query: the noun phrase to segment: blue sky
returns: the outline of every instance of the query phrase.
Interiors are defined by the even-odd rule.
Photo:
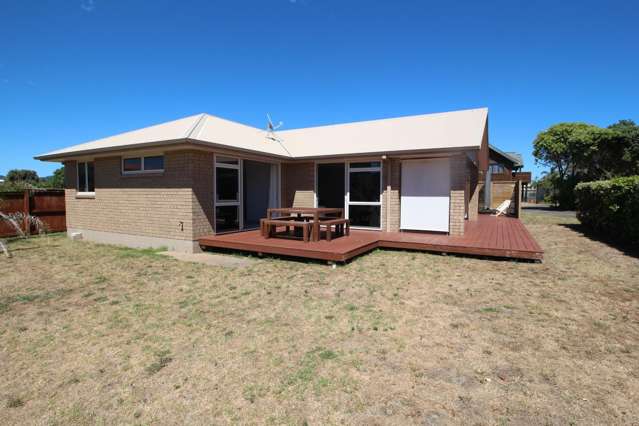
[[[34,154],[201,112],[206,112],[263,128],[267,111],[288,128],[479,107],[490,108],[490,141],[498,147],[524,153],[527,168],[539,173],[531,155],[532,141],[539,131],[560,121],[584,121],[603,126],[627,117],[639,122],[639,3],[635,1],[426,1],[286,0],[225,1],[57,0],[42,1],[0,0],[0,175],[12,168],[30,168],[49,175],[58,165],[32,160]]]

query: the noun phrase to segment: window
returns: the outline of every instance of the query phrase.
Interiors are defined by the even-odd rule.
[[[147,171],[164,171],[164,156],[149,156],[144,158],[143,165],[143,169]]]
[[[238,215],[239,205],[224,205],[222,206],[217,206],[215,210],[215,219],[216,217],[215,229],[216,233],[221,233],[239,230],[240,225],[239,222],[239,213]]]
[[[364,162],[350,163],[350,168],[352,169],[373,168],[380,168],[380,162],[378,161],[374,161],[372,162]]]
[[[381,205],[350,205],[349,210],[349,218],[353,226],[369,227],[376,228],[380,228],[381,209]]]
[[[349,164],[348,183],[348,216],[352,226],[359,227],[380,228],[381,224],[381,162],[377,161],[369,162],[355,162]]]
[[[77,162],[77,172],[78,180],[77,191],[80,193],[95,193],[94,162]]]
[[[344,208],[346,190],[345,187],[345,175],[346,171],[344,163],[322,163],[317,165],[316,177],[317,181],[317,207],[321,207]]]
[[[125,173],[128,172],[137,172],[142,170],[142,160],[139,156],[138,158],[128,158],[123,160],[123,170]]]
[[[240,163],[239,159],[215,156],[215,212],[216,218],[215,229],[216,233],[236,231],[241,228],[240,212],[241,204],[241,185]]]
[[[127,158],[123,158],[122,163],[122,170],[123,174],[129,174],[149,172],[164,172],[164,155],[156,155],[154,156],[135,157]]]
[[[218,167],[216,171],[217,175],[216,182],[216,187],[217,201],[239,201],[239,169],[234,169]]]
[[[505,173],[505,169],[502,165],[498,164],[491,164],[490,167],[490,172],[493,174]]]
[[[351,171],[350,178],[350,201],[363,202],[380,202],[380,188],[381,190],[380,171],[373,171],[359,172],[355,173]]]
[[[239,159],[234,158],[222,157],[216,157],[216,163],[217,163],[222,166],[225,165],[234,166],[238,166],[239,168]]]

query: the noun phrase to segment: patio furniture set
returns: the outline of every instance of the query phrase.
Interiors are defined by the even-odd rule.
[[[277,227],[285,227],[285,235],[289,235],[292,227],[296,236],[301,236],[304,242],[319,241],[322,228],[326,229],[326,240],[331,241],[334,236],[348,236],[350,233],[350,224],[349,219],[344,218],[344,210],[341,208],[269,208],[267,211],[267,218],[261,219],[260,224],[261,235],[265,238],[269,238],[277,236]]]

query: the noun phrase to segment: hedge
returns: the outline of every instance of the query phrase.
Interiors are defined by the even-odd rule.
[[[610,238],[634,245],[639,245],[639,176],[613,178],[609,180],[579,183],[575,188],[575,194],[578,219],[586,226],[598,233],[605,234]]]

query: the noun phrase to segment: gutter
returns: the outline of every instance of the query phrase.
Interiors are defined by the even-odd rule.
[[[275,154],[246,148],[232,147],[227,145],[187,138],[163,141],[156,141],[132,144],[115,147],[96,148],[66,153],[34,156],[34,159],[42,161],[62,161],[66,159],[88,155],[135,150],[147,148],[169,146],[182,143],[209,148],[218,148],[227,150],[238,151],[282,160],[297,161],[306,161],[336,158],[344,158],[389,155],[416,155],[426,153],[443,153],[464,151],[471,150],[477,150],[481,148],[477,146],[466,146],[451,148],[442,148],[414,150],[360,152],[352,153],[340,153],[309,156],[299,156]],[[200,123],[199,121],[189,132],[189,135],[194,132]]]

